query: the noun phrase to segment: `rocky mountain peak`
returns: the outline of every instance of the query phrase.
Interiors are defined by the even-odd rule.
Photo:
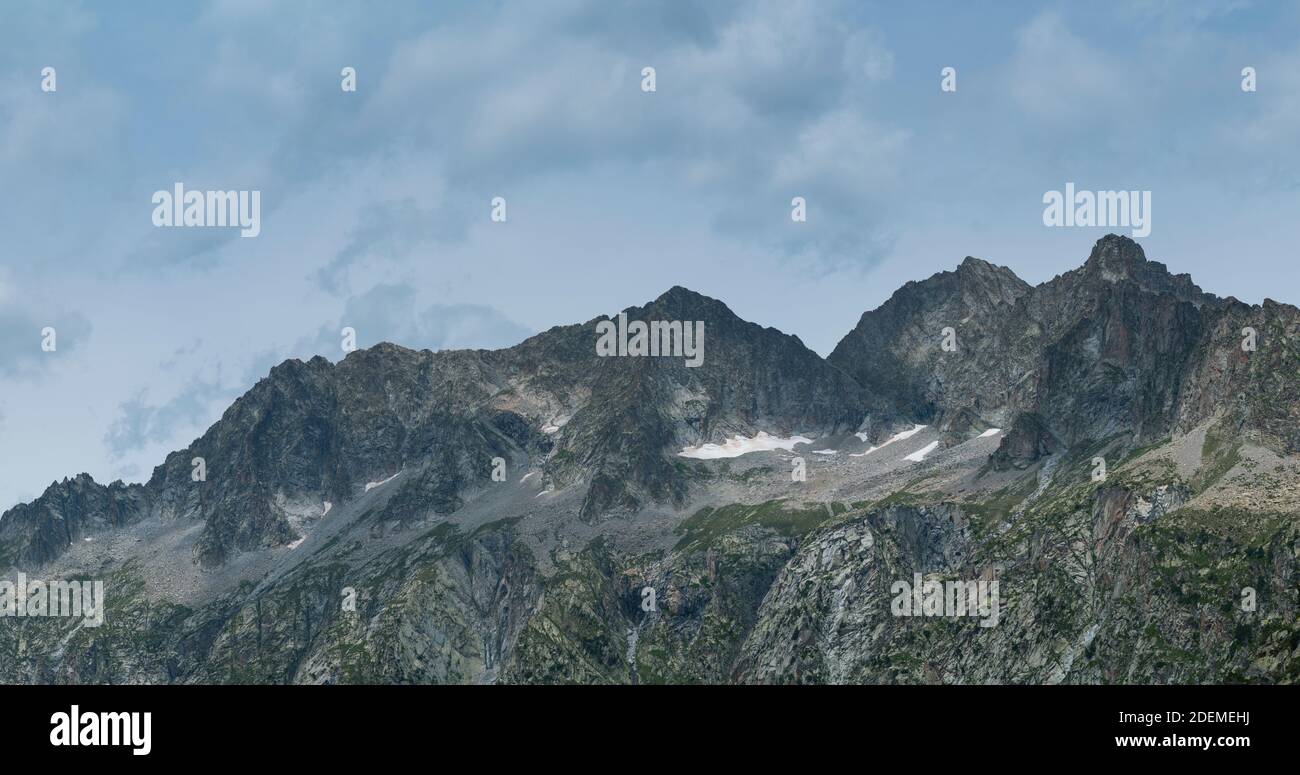
[[[691,302],[716,302],[716,300],[680,285],[674,285],[657,297],[655,301],[658,303],[673,300],[677,300]]]
[[[1014,276],[1014,274],[1009,268],[996,265],[978,257],[966,256],[958,266],[957,273],[966,275],[1003,276],[1009,275]]]
[[[1097,241],[1083,267],[1077,271],[1090,281],[1113,284],[1128,281],[1151,293],[1170,293],[1182,300],[1197,304],[1218,302],[1218,298],[1205,293],[1194,284],[1189,274],[1172,274],[1165,264],[1147,259],[1143,249],[1136,241],[1122,235],[1108,234]]]
[[[653,315],[659,318],[680,320],[729,321],[740,321],[739,317],[723,302],[681,286],[673,286],[647,305],[626,310],[629,314]]]
[[[1129,280],[1158,289],[1167,284],[1172,276],[1163,264],[1147,261],[1143,248],[1130,238],[1114,234],[1109,234],[1098,240],[1081,270],[1088,277],[1111,283]]]
[[[1008,267],[996,265],[984,260],[968,255],[957,268],[955,275],[959,285],[966,294],[973,294],[977,300],[981,296],[995,304],[1003,303],[1011,304],[1019,297],[1030,290],[1030,286],[1020,278]]]
[[[1100,238],[1095,244],[1084,266],[1105,266],[1121,271],[1130,266],[1140,265],[1147,262],[1145,254],[1141,246],[1131,238],[1112,233]]]

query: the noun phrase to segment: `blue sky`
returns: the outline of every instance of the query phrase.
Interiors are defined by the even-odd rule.
[[[143,481],[167,452],[189,443],[277,361],[319,353],[338,360],[340,328],[354,326],[362,347],[384,340],[433,349],[507,346],[534,332],[646,302],[677,283],[721,299],[742,317],[796,334],[821,354],[898,286],[979,255],[1038,283],[1081,263],[1104,228],[1044,228],[1042,196],[1072,180],[1079,188],[1151,190],[1154,209],[1146,253],[1214,292],[1251,301],[1300,301],[1294,253],[1300,242],[1300,5],[1237,2],[929,3],[554,0],[450,3],[275,3],[219,1],[16,4],[0,29],[0,230],[0,509],[39,494],[51,481],[86,470],[99,480]],[[262,234],[242,240],[234,230],[153,228],[151,194],[178,181],[191,188],[262,191]],[[794,195],[808,199],[808,223],[788,217]],[[490,200],[506,197],[508,222],[490,222]],[[55,326],[59,350],[42,353],[40,330]],[[957,68],[957,92],[939,90],[943,67]],[[356,93],[339,89],[345,65],[359,73]],[[1258,71],[1258,92],[1240,90],[1245,65]],[[657,68],[657,92],[640,90],[644,66]],[[57,69],[57,92],[42,92],[40,71]]]

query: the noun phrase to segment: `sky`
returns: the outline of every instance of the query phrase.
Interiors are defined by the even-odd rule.
[[[540,0],[525,2],[210,2],[46,3],[7,6],[0,42],[0,510],[38,496],[51,482],[86,471],[98,481],[144,481],[169,451],[187,446],[278,361],[321,354],[337,362],[345,325],[363,348],[384,340],[427,349],[509,346],[536,332],[647,302],[677,284],[725,301],[740,317],[793,334],[822,355],[899,286],[980,256],[1037,283],[1082,264],[1096,238],[1120,228],[1044,226],[1044,194],[1073,182],[1078,189],[1151,191],[1152,207],[1146,254],[1221,296],[1300,303],[1296,256],[1300,234],[1300,4],[1276,2],[900,3],[824,0]],[[188,189],[261,192],[261,234],[244,239],[237,229],[155,227],[153,194],[180,182]],[[1242,90],[1242,68],[1256,68],[1256,91]],[[791,219],[793,197],[806,200],[806,222]],[[341,89],[343,67],[356,69],[356,91]],[[491,220],[493,198],[506,200],[506,221]],[[956,69],[956,90],[940,88],[945,67]],[[55,68],[55,90],[42,89],[44,67]],[[643,67],[654,67],[655,90],[643,90]],[[45,327],[56,330],[55,351],[43,349]]]

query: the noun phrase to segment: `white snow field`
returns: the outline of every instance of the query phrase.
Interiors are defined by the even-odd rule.
[[[761,430],[754,438],[747,438],[740,436],[729,438],[721,445],[709,443],[696,447],[687,446],[678,454],[682,457],[700,459],[734,458],[751,452],[768,451],[777,449],[792,450],[795,445],[800,443],[809,444],[814,440],[798,435],[788,438],[774,437]]]
[[[879,446],[873,446],[864,452],[850,455],[850,457],[863,457],[870,454],[898,441],[906,440],[927,427],[927,425],[917,424],[910,430],[899,432],[891,437]],[[868,441],[864,433],[854,434],[863,441]]]

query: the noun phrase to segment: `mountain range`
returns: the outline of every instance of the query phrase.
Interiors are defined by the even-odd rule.
[[[1031,287],[1006,268],[969,256],[955,270],[907,284],[862,318],[825,359],[793,336],[739,319],[725,304],[678,286],[626,314],[629,320],[702,321],[706,347],[698,368],[672,357],[597,357],[598,320],[553,328],[505,350],[417,351],[386,343],[330,360],[284,361],[235,402],[198,440],[168,456],[144,484],[98,484],[85,474],[51,484],[40,497],[0,515],[0,569],[37,578],[103,578],[108,602],[103,626],[56,618],[0,619],[0,683],[1291,683],[1300,673],[1300,309],[1267,300],[1260,306],[1214,296],[1145,256],[1137,242],[1113,235],[1098,241],[1083,266]],[[997,582],[997,622],[958,615],[898,615],[898,583]]]

